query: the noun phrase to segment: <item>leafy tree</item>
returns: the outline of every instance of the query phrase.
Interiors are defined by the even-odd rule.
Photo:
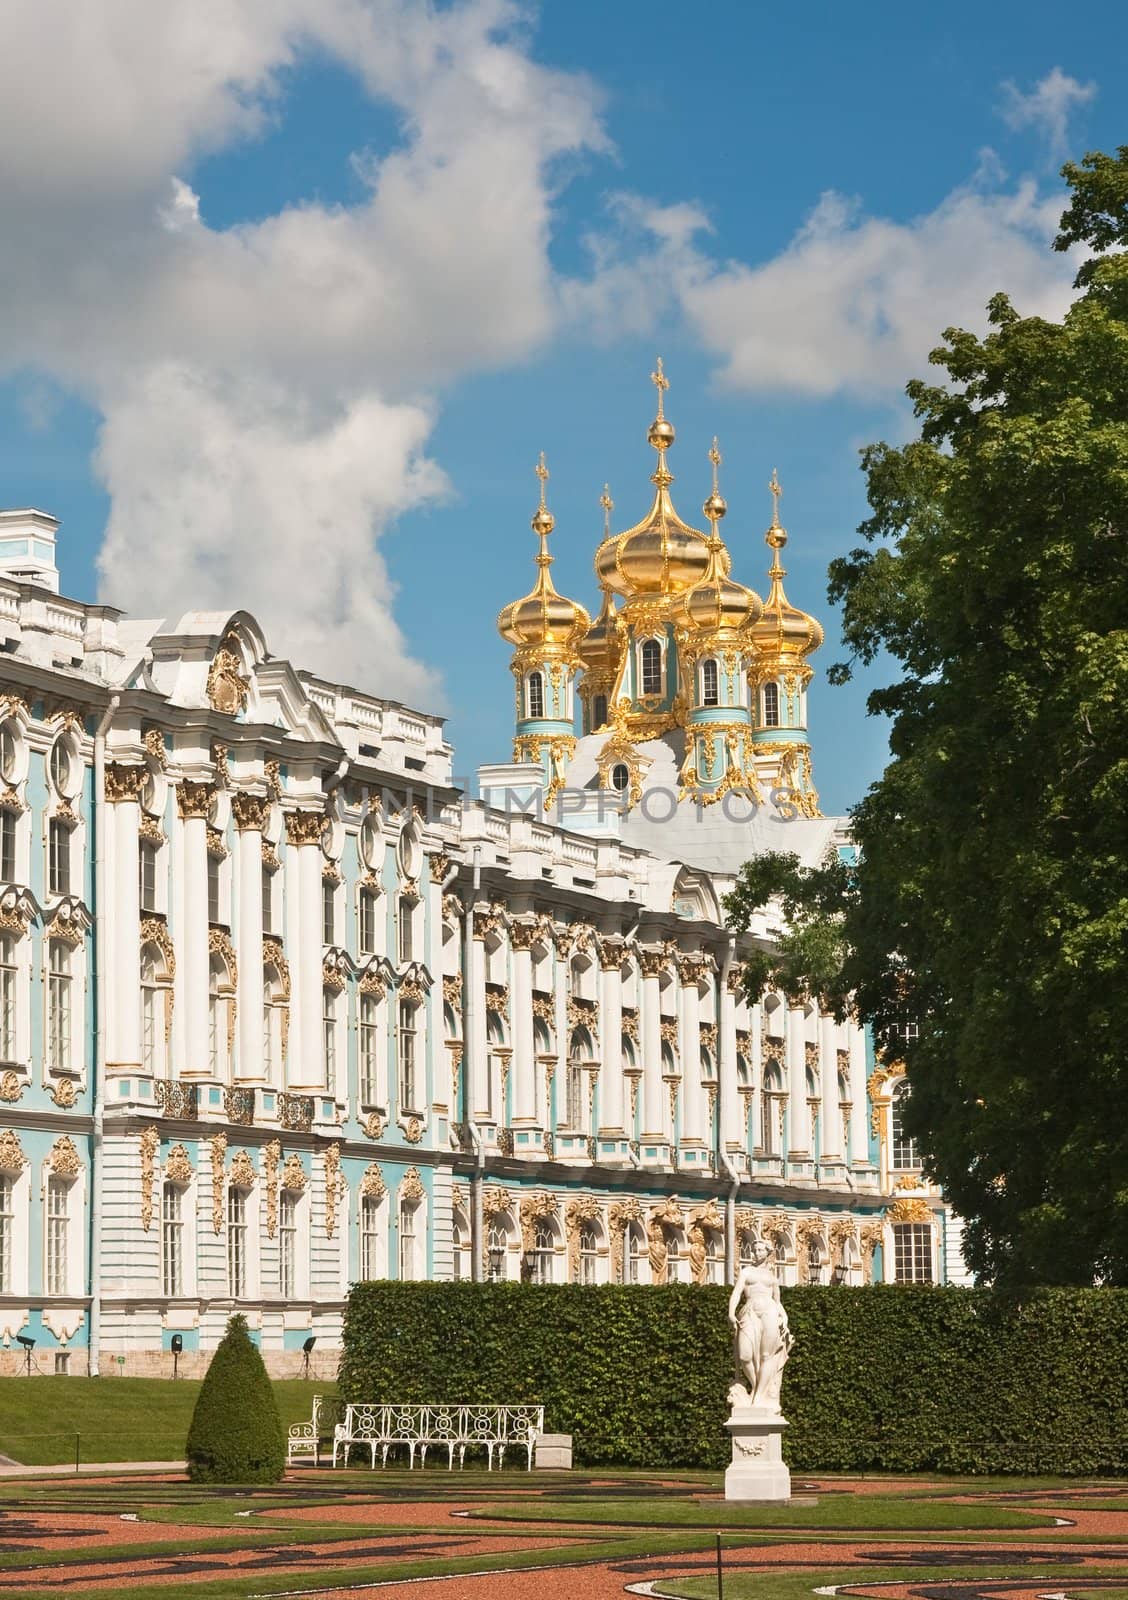
[[[909,384],[920,435],[900,449],[879,443],[862,452],[872,514],[861,530],[868,544],[831,564],[830,597],[844,603],[844,634],[853,659],[870,664],[884,651],[899,667],[895,680],[870,696],[870,710],[890,716],[892,761],[852,815],[860,861],[836,908],[826,909],[809,874],[764,863],[739,887],[730,916],[746,926],[752,889],[779,879],[809,945],[836,933],[844,955],[840,989],[852,990],[879,1043],[905,1056],[912,1093],[905,1119],[926,1150],[928,1170],[967,1220],[966,1251],[973,1269],[1002,1283],[1128,1281],[1128,543],[1128,160],[1128,146],[1063,169],[1073,194],[1054,247],[1089,246],[1073,302],[1061,323],[1019,315],[1004,294],[991,300],[986,337],[950,328],[932,359],[949,381]],[[920,1037],[904,1045],[896,1032],[906,1017],[919,1023]]]
[[[201,1385],[189,1430],[186,1449],[189,1478],[199,1482],[226,1484],[273,1483],[281,1480],[286,1459],[282,1427],[272,1386],[260,1353],[249,1336],[246,1319],[241,1315],[232,1316]]]

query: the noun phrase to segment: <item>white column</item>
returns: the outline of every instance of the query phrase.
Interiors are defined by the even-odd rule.
[[[701,964],[696,958],[690,957],[678,961],[679,989],[679,1051],[681,1062],[682,1140],[688,1143],[704,1143],[706,1134],[705,1095],[701,1081],[700,998],[698,982],[702,972]]]
[[[319,812],[293,812],[286,815],[288,845],[287,888],[296,904],[290,906],[287,921],[290,938],[291,983],[292,996],[291,1039],[288,1080],[293,1089],[317,1093],[326,1089],[322,1023],[322,913],[320,837],[323,819]]]
[[[112,814],[114,841],[113,885],[113,938],[108,947],[113,951],[114,973],[113,1038],[109,1041],[108,1060],[118,1067],[137,1067],[140,1063],[140,907],[138,865],[139,795],[145,769],[114,767],[107,772],[107,789],[116,801]]]
[[[178,972],[184,973],[181,992],[185,1075],[195,1077],[207,1076],[210,1071],[208,1023],[209,983],[208,865],[206,827],[213,791],[209,784],[185,781],[177,789],[181,830],[182,950],[177,951]]]
[[[665,1140],[667,1093],[662,1074],[660,978],[665,962],[665,953],[643,950],[640,954],[641,976],[640,1032],[643,1071],[642,1124],[641,1136],[643,1141]]]
[[[832,1016],[822,1015],[819,1022],[820,1040],[820,1112],[821,1160],[823,1164],[839,1164],[842,1159],[842,1132],[838,1093],[837,1040],[837,1024]]]
[[[743,1126],[743,1103],[738,1092],[736,1054],[736,1000],[727,983],[720,982],[718,986],[718,1091],[720,1098],[722,1125],[720,1131],[722,1150],[735,1148],[743,1151],[745,1142]]]
[[[513,1123],[535,1124],[537,1111],[536,1070],[532,1008],[532,958],[531,947],[536,929],[524,924],[515,924],[511,930],[512,969],[511,1009],[513,1053],[510,1069],[513,1079]]]
[[[869,1109],[866,1082],[866,1045],[864,1029],[851,1021],[848,1025],[849,1083],[851,1105],[850,1126],[851,1164],[869,1164]]]
[[[789,1100],[789,1157],[796,1156],[805,1159],[809,1156],[810,1134],[806,1087],[805,1034],[805,1014],[803,1006],[788,1008],[786,1027],[786,1042]]]
[[[601,948],[600,993],[600,1039],[601,1059],[600,1082],[600,1135],[622,1137],[624,1133],[624,1080],[622,1066],[622,983],[621,968],[623,953],[622,944],[608,942]]]
[[[761,1004],[757,1003],[749,1008],[750,1052],[750,1064],[753,1088],[751,1099],[750,1136],[752,1149],[763,1149],[764,1134],[762,1123],[763,1057],[762,1045],[763,1037],[763,1017]]]
[[[556,1103],[559,1110],[566,1110],[565,1074],[569,1058],[570,1034],[568,1019],[568,1002],[570,995],[571,968],[570,961],[570,945],[566,932],[555,944],[553,971],[554,1033],[557,1055],[557,1065],[555,1079]],[[546,1082],[545,1126],[554,1129],[552,1113],[552,1090]]]
[[[468,1107],[471,1120],[478,1121],[488,1116],[488,1077],[489,1067],[486,1024],[487,1020],[485,1004],[485,931],[479,928],[479,913],[474,913],[474,933],[470,950],[470,969],[464,976],[464,980],[473,990],[473,1003],[471,1008],[473,1037],[466,1040],[469,1057]],[[464,1059],[463,1072],[467,1071],[467,1063]]]
[[[236,852],[239,880],[238,915],[238,1046],[237,1075],[240,1081],[255,1083],[263,1082],[263,1005],[262,833],[267,807],[265,798],[239,792],[233,798],[233,810],[238,830]]]

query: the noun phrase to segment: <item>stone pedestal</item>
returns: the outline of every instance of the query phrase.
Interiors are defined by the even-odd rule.
[[[537,1439],[534,1451],[534,1466],[539,1469],[568,1470],[572,1469],[572,1436],[568,1434],[542,1434]]]
[[[725,1474],[725,1498],[729,1501],[787,1501],[791,1495],[790,1471],[782,1459],[781,1447],[782,1433],[787,1424],[781,1415],[771,1410],[735,1403],[725,1425],[730,1433],[732,1444],[732,1461]]]

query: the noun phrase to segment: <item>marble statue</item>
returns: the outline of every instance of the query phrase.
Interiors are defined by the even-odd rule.
[[[762,1240],[753,1245],[752,1262],[744,1266],[738,1274],[729,1302],[728,1315],[734,1334],[736,1365],[748,1386],[737,1381],[730,1390],[729,1399],[733,1407],[749,1407],[779,1413],[781,1378],[793,1341],[786,1313],[781,1302],[778,1283],[771,1261],[773,1252],[769,1244]]]

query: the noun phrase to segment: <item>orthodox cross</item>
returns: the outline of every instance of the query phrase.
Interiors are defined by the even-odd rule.
[[[608,538],[610,534],[610,515],[614,505],[609,492],[609,485],[605,483],[599,502],[604,511],[604,539]]]
[[[664,419],[664,393],[669,387],[669,381],[664,375],[662,358],[658,357],[656,363],[656,371],[651,374],[651,381],[655,386],[658,392],[658,405],[657,414],[659,419]]]

